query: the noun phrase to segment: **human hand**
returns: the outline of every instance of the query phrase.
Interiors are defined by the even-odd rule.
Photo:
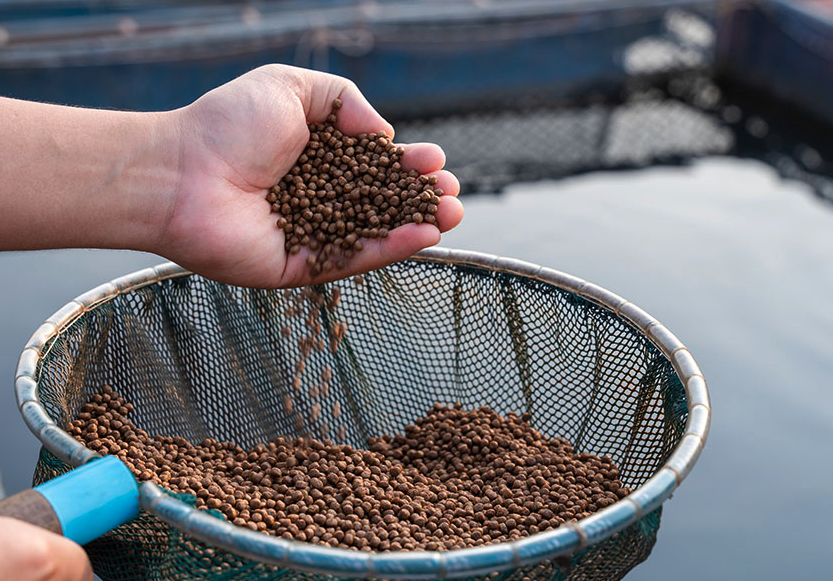
[[[92,581],[92,570],[86,554],[80,546],[67,539],[27,523],[12,518],[0,517],[0,579],[19,581]]]
[[[455,227],[462,219],[464,209],[456,197],[460,185],[453,175],[441,169],[445,161],[443,151],[434,144],[404,145],[403,168],[438,176],[438,186],[444,190],[436,215],[438,228],[427,224],[408,224],[392,230],[386,239],[365,241],[364,250],[349,260],[346,268],[311,278],[306,263],[309,249],[291,257],[285,252],[283,231],[276,226],[276,217],[265,198],[267,191],[286,174],[303,150],[309,138],[307,123],[324,121],[337,97],[343,102],[336,126],[348,136],[381,131],[393,136],[393,129],[367,102],[353,83],[337,76],[280,65],[269,65],[255,70],[208,93],[188,107],[175,112],[180,129],[180,182],[155,251],[194,271],[218,281],[246,286],[267,287],[295,286],[339,278],[381,267],[404,258],[439,241],[440,233]]]

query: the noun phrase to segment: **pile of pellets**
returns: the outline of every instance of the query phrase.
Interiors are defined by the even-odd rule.
[[[245,450],[233,443],[205,439],[196,446],[181,437],[152,436],[135,426],[129,417],[134,408],[107,385],[84,406],[69,428],[70,434],[96,452],[120,457],[141,481],[152,481],[171,491],[195,496],[197,508],[217,510],[236,525],[289,539],[366,551],[420,550],[449,550],[517,539],[585,517],[629,494],[610,458],[574,452],[569,442],[559,438],[546,438],[530,426],[528,414],[503,417],[486,407],[470,410],[436,404],[426,416],[405,427],[404,433],[371,438],[366,450],[309,438],[283,438]]]
[[[307,263],[311,276],[343,267],[352,256],[363,249],[362,239],[385,238],[391,229],[410,223],[436,224],[436,214],[442,189],[436,187],[437,176],[422,176],[415,170],[405,171],[401,164],[404,148],[393,145],[389,136],[383,133],[346,136],[336,128],[337,111],[343,105],[337,98],[325,123],[309,124],[310,138],[304,151],[291,169],[266,195],[273,212],[279,214],[277,226],[285,232],[285,250],[295,256],[304,246],[310,250]]]

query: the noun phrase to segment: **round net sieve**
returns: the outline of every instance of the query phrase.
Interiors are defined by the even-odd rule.
[[[22,355],[15,386],[25,421],[44,443],[34,480],[41,483],[95,456],[63,432],[92,394],[110,384],[135,406],[134,423],[152,435],[180,436],[194,443],[208,437],[250,446],[284,435],[322,437],[323,425],[332,438],[337,424],[346,443],[361,449],[371,436],[398,432],[437,403],[461,403],[467,410],[487,404],[498,413],[529,412],[532,426],[548,437],[567,437],[577,451],[611,456],[632,494],[592,516],[518,541],[456,551],[363,553],[288,541],[230,525],[219,516],[188,507],[191,498],[168,494],[149,482],[142,485],[142,516],[86,546],[97,574],[105,581],[168,580],[377,578],[560,579],[619,579],[650,554],[659,528],[661,505],[693,466],[707,435],[710,411],[705,383],[688,351],[661,325],[630,303],[585,281],[525,263],[473,253],[435,249],[366,275],[360,283],[349,279],[316,287],[325,297],[338,286],[342,295],[336,318],[349,326],[337,348],[312,353],[305,364],[309,376],[316,376],[327,366],[333,370],[325,411],[338,401],[342,411],[338,420],[325,414],[299,432],[293,414],[308,414],[312,400],[292,386],[299,345],[281,329],[303,324],[286,312],[293,298],[284,292],[239,288],[212,282],[168,265],[124,277],[81,296],[56,314],[36,332]],[[332,333],[337,314],[324,307],[320,316],[324,334]],[[284,412],[284,396],[291,393],[295,403],[291,413]]]

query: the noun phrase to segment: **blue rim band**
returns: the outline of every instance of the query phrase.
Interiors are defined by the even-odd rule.
[[[94,460],[35,488],[50,502],[62,526],[64,536],[80,544],[85,544],[127,522],[139,515],[138,484],[129,470],[117,457],[110,456]]]

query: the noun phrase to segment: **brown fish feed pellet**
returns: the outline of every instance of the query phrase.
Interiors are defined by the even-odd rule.
[[[586,517],[624,497],[631,491],[620,482],[618,470],[609,457],[575,452],[568,440],[544,437],[530,426],[528,414],[503,417],[486,407],[470,410],[436,404],[424,417],[405,427],[404,433],[371,438],[365,451],[325,440],[281,438],[246,450],[235,444],[207,439],[195,445],[180,437],[152,436],[135,426],[128,417],[134,408],[107,385],[85,405],[69,428],[70,434],[97,452],[119,456],[140,480],[149,480],[172,491],[193,495],[197,508],[218,510],[233,524],[280,537],[364,551],[415,550],[448,550],[514,540]]]
[[[266,195],[272,211],[279,215],[276,226],[284,231],[286,253],[297,256],[304,246],[311,252],[305,261],[312,276],[344,267],[349,259],[364,248],[362,240],[385,238],[392,229],[410,223],[436,225],[436,214],[442,189],[435,187],[439,181],[436,176],[422,176],[415,170],[405,171],[400,162],[404,149],[393,144],[390,137],[382,133],[347,136],[336,128],[337,112],[343,104],[337,98],[326,122],[308,125],[310,137],[306,147],[293,167]]]
[[[333,353],[337,352],[347,332],[347,323],[339,320],[337,312],[342,298],[342,290],[332,285],[325,290],[312,287],[285,290],[282,294],[284,303],[279,310],[287,319],[280,328],[280,335],[285,338],[296,337],[289,342],[298,348],[293,365],[290,385],[283,395],[282,408],[291,418],[297,429],[306,437],[314,434],[324,439],[329,436],[331,427],[322,413],[330,396],[330,383],[333,379],[333,369],[326,364],[319,374],[308,371],[308,363],[315,353],[324,351],[328,342]],[[305,404],[297,407],[298,402]],[[305,393],[308,397],[300,398]],[[338,437],[342,442],[345,437]]]

